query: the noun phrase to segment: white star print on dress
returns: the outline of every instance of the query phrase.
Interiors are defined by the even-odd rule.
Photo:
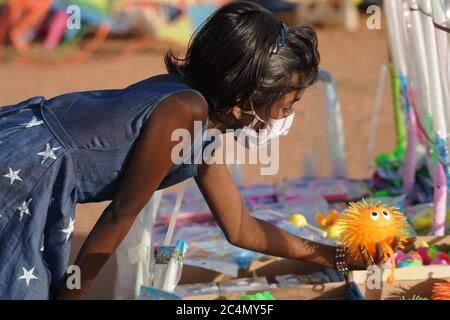
[[[19,210],[20,214],[20,220],[22,220],[23,216],[26,215],[31,215],[30,211],[29,210],[28,205],[32,199],[27,200],[29,201],[24,201],[17,209]]]
[[[55,148],[51,148],[48,142],[46,145],[46,150],[38,153],[37,154],[43,157],[41,164],[43,164],[48,158],[57,159],[54,153],[56,150],[60,149],[60,147]]]
[[[26,270],[26,269],[22,267],[23,271],[23,275],[18,278],[18,280],[25,280],[28,287],[31,280],[34,279],[39,279],[33,274],[34,272],[35,267],[29,270]]]
[[[44,252],[44,235],[42,239],[42,244],[40,250],[38,251],[43,252]]]
[[[69,223],[69,224],[67,228],[65,229],[60,230],[61,232],[66,233],[66,244],[67,242],[70,237],[70,236],[74,230],[74,222],[75,222],[71,217]]]
[[[29,122],[27,123],[21,124],[23,125],[27,128],[29,128],[41,125],[45,122],[43,121],[38,119],[37,117],[33,116]]]
[[[12,168],[9,168],[9,173],[3,176],[11,179],[10,184],[11,185],[13,184],[15,180],[23,181],[22,180],[18,175],[21,169],[15,170],[17,171],[12,170]]]

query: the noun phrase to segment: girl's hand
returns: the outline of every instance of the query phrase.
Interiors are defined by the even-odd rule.
[[[347,265],[350,270],[363,270],[367,269],[370,265],[376,265],[380,267],[385,263],[384,258],[384,251],[382,246],[380,242],[376,242],[376,253],[375,257],[371,257],[365,253],[362,246],[359,248],[360,254],[362,258],[362,262],[359,260],[357,260],[348,255],[347,258]],[[391,246],[394,253],[397,251],[400,239],[398,236],[393,241]]]

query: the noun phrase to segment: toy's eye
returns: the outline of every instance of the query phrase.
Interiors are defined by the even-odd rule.
[[[389,221],[391,220],[391,216],[388,212],[384,211],[383,210],[382,214],[384,218],[384,219]]]
[[[374,221],[378,220],[380,216],[379,216],[378,212],[372,212],[370,215],[371,220],[375,220]]]

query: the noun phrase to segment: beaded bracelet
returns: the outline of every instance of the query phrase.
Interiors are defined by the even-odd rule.
[[[335,265],[337,270],[346,278],[348,277],[349,271],[346,261],[347,251],[346,249],[340,246],[339,245],[336,249],[335,258]]]

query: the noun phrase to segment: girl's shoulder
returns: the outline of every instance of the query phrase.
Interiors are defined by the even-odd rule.
[[[208,115],[208,104],[206,99],[201,92],[193,88],[182,81],[180,77],[175,74],[162,74],[153,76],[143,81],[141,85],[150,88],[151,86],[151,91],[157,91],[159,94],[159,99],[155,103],[155,107],[159,105],[163,105],[180,116],[187,116],[195,119],[205,121]]]
[[[201,93],[195,90],[176,92],[173,94],[168,96],[159,103],[162,107],[161,109],[165,109],[171,114],[175,114],[180,117],[184,117],[186,119],[191,119],[204,122],[208,116],[208,105],[205,99]]]

